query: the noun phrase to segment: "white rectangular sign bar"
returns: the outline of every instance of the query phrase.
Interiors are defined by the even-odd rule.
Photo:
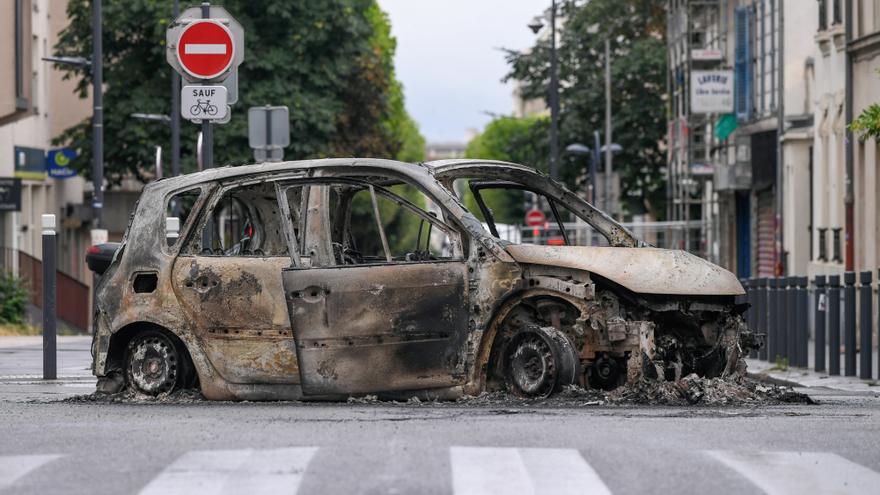
[[[225,44],[200,44],[190,43],[184,45],[184,52],[187,54],[226,54],[227,49]]]
[[[222,121],[227,117],[228,111],[228,95],[227,88],[221,85],[186,85],[181,90],[181,116],[186,119],[196,121],[208,120],[213,121]]]

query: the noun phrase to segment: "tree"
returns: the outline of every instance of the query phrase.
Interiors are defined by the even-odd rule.
[[[520,118],[503,116],[495,118],[487,125],[482,133],[469,142],[466,151],[466,157],[499,160],[528,165],[545,172],[548,168],[549,144],[548,135],[549,119],[545,117],[532,117]],[[523,192],[497,189],[484,190],[481,194],[486,204],[493,213],[496,222],[507,224],[520,224],[525,213]],[[464,202],[469,211],[479,215],[479,209],[472,194],[467,189],[464,193]]]
[[[246,108],[262,104],[285,105],[290,108],[291,145],[284,152],[288,159],[334,156],[366,156],[394,158],[421,136],[405,111],[400,85],[393,75],[394,40],[390,35],[389,21],[374,0],[329,0],[321,2],[302,0],[225,0],[224,5],[245,28],[245,60],[239,69],[239,102],[233,108],[233,118],[228,124],[215,126],[215,160],[218,165],[250,163],[253,159],[247,141]],[[165,31],[171,16],[171,0],[104,0],[105,96],[105,156],[107,176],[114,183],[130,172],[143,179],[144,165],[152,162],[152,145],[170,142],[170,130],[164,125],[131,120],[130,112],[170,113],[170,68],[165,59]],[[68,9],[70,24],[61,34],[55,50],[58,55],[79,56],[91,53],[90,0],[69,0]],[[87,120],[65,131],[56,141],[79,147],[80,155],[73,165],[88,175],[91,158],[91,128]],[[198,126],[182,122],[182,167],[185,172],[195,170],[195,144]],[[63,67],[69,77],[79,78],[78,90],[83,97],[92,81],[88,71]]]
[[[620,173],[625,208],[630,213],[639,213],[647,209],[657,217],[664,215],[665,186],[663,169],[665,161],[662,145],[666,130],[666,68],[665,13],[663,0],[592,0],[587,3],[564,2],[561,14],[566,20],[561,30],[558,49],[560,76],[560,144],[563,149],[567,144],[578,142],[592,145],[591,135],[597,130],[604,134],[604,41],[611,39],[613,140],[623,146],[623,152],[614,158],[615,171]],[[508,62],[512,65],[506,80],[520,80],[524,85],[523,94],[525,98],[545,98],[548,90],[550,49],[549,40],[544,39],[527,52],[508,51]],[[581,167],[561,166],[561,180],[574,187],[577,176],[582,175],[585,164]]]

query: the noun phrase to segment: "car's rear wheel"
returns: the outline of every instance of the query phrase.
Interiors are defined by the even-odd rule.
[[[180,342],[165,333],[158,330],[148,330],[134,336],[129,342],[126,351],[125,364],[126,382],[130,388],[140,393],[153,396],[168,393],[188,385],[192,375],[188,360]]]
[[[568,385],[577,383],[579,362],[577,354],[567,337],[560,331],[552,327],[529,327],[519,332],[510,339],[504,351],[504,375],[508,390],[516,395],[524,397],[546,397]]]

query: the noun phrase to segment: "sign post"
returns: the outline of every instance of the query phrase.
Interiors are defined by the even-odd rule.
[[[170,24],[166,34],[166,60],[190,84],[181,88],[180,110],[183,117],[201,125],[199,153],[202,168],[213,168],[213,123],[227,123],[230,117],[229,105],[237,100],[237,68],[244,60],[244,29],[225,9],[204,2],[200,6],[187,9]]]
[[[249,145],[254,151],[254,159],[259,162],[275,162],[283,160],[284,150],[290,143],[289,120],[289,111],[287,106],[264,106],[260,107],[251,107],[248,111]]]

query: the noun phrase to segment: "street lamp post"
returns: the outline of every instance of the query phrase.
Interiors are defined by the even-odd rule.
[[[94,188],[93,199],[94,223],[94,229],[100,229],[103,224],[103,181],[104,175],[103,124],[103,66],[102,59],[103,55],[102,36],[102,0],[92,0],[93,48],[92,63],[93,87],[93,118],[92,122],[93,134],[93,165],[92,176]]]
[[[556,0],[551,0],[550,20],[551,36],[551,49],[549,101],[551,116],[550,143],[550,177],[558,180],[559,172],[558,125],[559,101],[558,76],[558,66],[556,40]],[[538,16],[528,27],[536,34],[543,28],[543,24]]]
[[[170,120],[171,128],[171,175],[176,176],[180,175],[180,96],[181,87],[180,74],[176,71],[172,71],[171,106],[171,116]],[[172,13],[175,20],[179,15],[179,0],[174,0]]]

